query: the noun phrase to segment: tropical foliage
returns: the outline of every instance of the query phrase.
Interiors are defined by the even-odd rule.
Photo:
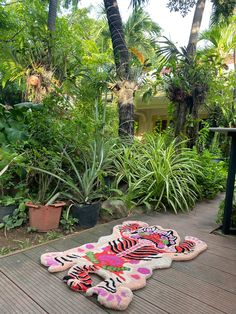
[[[236,126],[235,107],[236,92],[235,72],[227,70],[227,63],[235,47],[235,16],[231,17],[223,22],[221,18],[232,14],[233,2],[214,1],[216,23],[200,37],[206,44],[203,49],[178,48],[167,38],[160,40],[162,30],[151,18],[141,5],[149,5],[147,0],[129,1],[133,10],[127,21],[122,21],[116,0],[104,0],[104,14],[96,19],[91,16],[88,9],[81,9],[78,1],[56,1],[25,0],[21,1],[1,1],[0,8],[0,182],[0,206],[17,205],[13,216],[5,218],[1,226],[7,230],[27,222],[27,212],[23,203],[29,199],[36,202],[47,203],[58,198],[67,201],[68,207],[71,202],[86,203],[113,198],[124,201],[129,211],[138,205],[144,210],[171,210],[177,212],[190,210],[199,198],[211,198],[224,189],[225,179],[225,162],[217,163],[212,161],[216,155],[221,158],[226,140],[220,137],[217,141],[210,136],[209,126]],[[139,96],[145,89],[151,98],[151,88],[165,91],[171,102],[169,120],[175,123],[164,133],[145,134],[139,141],[134,137],[135,93],[139,88]],[[185,14],[200,1],[170,1],[166,2],[170,9]],[[62,224],[65,230],[72,231],[76,221],[71,217],[68,209],[63,213]],[[208,121],[200,121],[197,111],[204,106],[208,109]]]
[[[202,169],[198,161],[194,160],[192,151],[181,147],[184,143],[176,143],[176,141],[172,141],[167,137],[159,135],[155,136],[146,136],[144,143],[135,142],[131,147],[123,147],[121,153],[115,162],[117,169],[117,184],[123,181],[127,183],[127,194],[133,195],[133,201],[139,204],[144,204],[150,208],[161,209],[171,209],[176,213],[180,210],[185,211],[193,206],[199,193],[199,188],[196,179],[197,176],[202,176]]]

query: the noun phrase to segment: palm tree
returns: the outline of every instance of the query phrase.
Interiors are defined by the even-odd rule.
[[[229,20],[222,23],[216,24],[212,26],[209,30],[203,32],[200,37],[200,40],[205,40],[210,44],[203,52],[204,56],[209,59],[216,64],[221,68],[225,66],[225,62],[229,55],[236,46],[236,16],[232,16]]]
[[[129,55],[127,45],[126,45],[122,22],[120,14],[118,5],[116,0],[104,0],[104,4],[108,22],[108,24],[111,36],[113,49],[114,57],[116,68],[116,72],[120,79],[129,79]]]
[[[136,55],[136,56],[143,65],[145,59],[150,58],[150,56],[154,55],[154,51],[157,46],[157,39],[160,35],[161,27],[151,19],[149,14],[145,12],[142,8],[137,8],[139,9],[134,10],[124,25],[124,29],[125,37],[128,48],[132,53]]]
[[[129,54],[127,46],[125,40],[122,21],[118,5],[116,0],[104,0],[104,4],[108,23],[112,42],[116,72],[118,78],[120,82],[117,82],[113,87],[113,91],[117,94],[118,98],[119,118],[119,137],[133,137],[134,133],[134,96],[135,84],[129,81]]]
[[[72,6],[72,8],[77,8],[78,2],[81,0],[64,0],[62,1],[58,0],[49,0],[48,22],[47,24],[49,32],[49,37],[50,35],[48,47],[49,53],[49,64],[51,64],[52,60],[52,50],[53,32],[55,31],[56,25],[56,20],[58,11],[58,7],[62,2],[62,5],[66,8],[70,8],[68,7]]]
[[[125,36],[121,16],[119,10],[118,4],[116,0],[104,0],[104,4],[111,37],[113,49],[117,77],[119,81],[113,85],[113,91],[117,94],[118,98],[119,120],[119,136],[125,138],[130,137],[132,138],[134,134],[134,94],[137,88],[137,84],[131,80],[130,69],[130,60],[128,48],[125,40]],[[148,0],[132,0],[130,3],[134,9],[138,9],[141,5],[148,2]]]
[[[208,87],[207,84],[205,69],[200,66],[201,64],[196,50],[202,18],[205,6],[206,0],[189,1],[169,0],[168,6],[169,5],[170,9],[179,11],[184,15],[188,12],[188,8],[196,3],[194,15],[188,43],[186,51],[183,47],[180,52],[170,41],[166,42],[167,46],[160,49],[159,54],[163,53],[168,57],[167,60],[172,62],[175,67],[175,71],[172,72],[172,76],[168,80],[168,86],[167,90],[170,98],[175,104],[175,136],[178,136],[182,133],[187,134],[190,139],[188,144],[191,148],[195,143],[197,138],[199,123],[199,117],[198,113],[200,108],[204,101]],[[218,4],[222,6],[219,10],[226,12],[227,1],[225,0],[220,2],[217,0],[212,0],[214,9],[217,9]],[[192,121],[190,125],[186,128],[187,114],[190,114]],[[232,14],[232,6],[231,11],[228,10],[226,15]],[[178,56],[181,57],[172,61]]]
[[[196,119],[199,107],[205,99],[207,88],[207,82],[210,76],[209,70],[203,62],[198,54],[190,55],[186,48],[182,48],[178,49],[170,40],[166,39],[163,43],[165,43],[165,46],[160,47],[157,54],[161,59],[162,63],[172,70],[171,72],[163,77],[165,83],[167,95],[174,105],[174,116],[175,136],[178,137],[181,133],[186,134],[186,127],[187,117],[188,113],[192,118]],[[188,136],[192,137],[191,131],[188,130]],[[194,121],[190,124],[195,127]],[[192,141],[190,141],[190,146],[192,146]]]
[[[189,40],[187,48],[188,54],[190,54],[194,55],[196,52],[196,48],[202,20],[203,14],[205,7],[206,0],[198,0],[196,4],[194,15],[191,28]]]
[[[49,0],[49,4],[48,19],[48,24],[47,22],[49,32],[48,47],[48,61],[51,68],[52,62],[52,55],[53,37],[53,32],[55,31],[57,14],[58,0]]]
[[[236,81],[236,61],[235,57],[236,37],[236,16],[232,16],[227,20],[223,22],[217,24],[213,24],[211,28],[203,33],[200,38],[210,43],[210,46],[206,48],[203,52],[204,58],[208,59],[211,63],[215,65],[217,70],[216,73],[216,79],[223,76],[226,80],[224,69],[227,69],[227,61],[229,58],[233,58],[234,66],[234,75]],[[235,120],[236,106],[236,86],[234,85],[232,97],[232,106],[230,101],[224,103],[222,108],[221,108],[226,115],[228,119],[228,123],[232,122],[232,120]],[[223,93],[220,89],[218,92],[223,95]]]
[[[48,29],[51,33],[52,32],[55,30],[56,23],[57,11],[58,4],[58,0],[50,0],[49,3],[48,20]]]
[[[195,11],[188,44],[187,48],[188,56],[192,56],[193,59],[196,54],[196,48],[199,37],[200,28],[205,7],[206,0],[198,0],[196,4]],[[190,139],[190,148],[194,145],[197,139],[199,127],[199,110],[204,101],[205,97],[193,97],[192,117],[193,119],[192,125],[188,127],[187,132]],[[213,6],[213,16],[212,21],[217,22],[223,17],[224,19],[228,19],[230,15],[232,15],[236,5],[235,1],[221,0],[212,0]]]
[[[235,14],[236,5],[236,1],[234,0],[231,1],[227,0],[211,0],[213,4],[213,7],[211,19],[212,24],[216,24],[220,22],[223,22],[228,19],[231,15]]]
[[[148,3],[150,1],[148,0],[130,0],[130,5],[132,5],[134,10],[138,9],[142,6]]]

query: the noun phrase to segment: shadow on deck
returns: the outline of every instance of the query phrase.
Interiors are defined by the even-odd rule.
[[[133,300],[127,309],[122,313],[129,313],[162,314],[166,313],[181,314],[201,314],[236,313],[236,237],[230,236],[223,236],[210,233],[216,226],[214,222],[219,202],[219,197],[214,200],[200,203],[188,214],[164,214],[142,215],[132,217],[127,220],[142,220],[150,224],[156,224],[166,228],[176,229],[180,236],[190,235],[198,237],[208,243],[208,250],[192,261],[184,262],[173,262],[171,268],[162,270],[155,270],[152,277],[148,279],[146,288],[135,291]],[[50,274],[39,262],[40,255],[49,251],[63,251],[88,242],[96,242],[100,236],[110,234],[113,226],[127,219],[124,219],[97,226],[77,234],[56,240],[46,244],[1,258],[0,263],[0,311],[7,314],[16,313],[53,313],[57,314],[76,313],[82,314],[99,313],[114,313],[115,311],[107,309],[98,304],[95,297],[87,298],[83,294],[71,291],[61,280],[65,273],[58,273]],[[97,279],[94,278],[96,284]]]

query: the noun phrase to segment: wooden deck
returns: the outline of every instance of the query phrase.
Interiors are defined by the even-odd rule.
[[[158,314],[172,313],[177,314],[216,314],[221,313],[236,314],[236,237],[218,235],[209,233],[216,227],[214,222],[219,200],[219,198],[213,201],[199,203],[190,214],[181,214],[177,215],[167,214],[143,215],[132,217],[146,222],[150,224],[157,224],[167,228],[172,228],[177,230],[181,236],[188,235],[196,236],[207,242],[209,249],[193,260],[188,262],[173,262],[172,267],[164,270],[154,271],[152,278],[148,279],[147,286],[134,292],[135,295],[127,310],[122,312],[129,314],[133,313]],[[73,313],[86,314],[95,313],[100,314],[117,312],[104,308],[98,304],[95,297],[87,298],[83,294],[71,291],[61,280],[65,273],[58,273],[50,274],[39,262],[40,255],[48,251],[65,250],[87,242],[96,241],[102,235],[110,234],[112,227],[123,220],[118,220],[107,224],[99,225],[94,228],[33,248],[0,259],[0,312],[8,314],[15,313],[50,313],[60,314]]]

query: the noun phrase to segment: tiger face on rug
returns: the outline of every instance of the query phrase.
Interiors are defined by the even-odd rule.
[[[73,290],[78,291],[85,291],[87,296],[97,295],[98,302],[107,307],[118,310],[125,310],[133,298],[132,290],[140,289],[146,285],[146,279],[150,277],[153,269],[170,268],[172,260],[181,261],[192,259],[207,248],[206,243],[194,237],[185,237],[184,241],[180,244],[180,238],[175,230],[165,229],[159,226],[150,226],[146,223],[138,221],[127,221],[120,225],[114,226],[112,235],[102,237],[95,243],[88,243],[64,252],[54,252],[41,255],[41,263],[48,268],[48,272],[56,272],[65,270],[70,268],[67,276],[63,278],[64,282]],[[93,287],[90,273],[95,273],[104,278],[104,281]]]

